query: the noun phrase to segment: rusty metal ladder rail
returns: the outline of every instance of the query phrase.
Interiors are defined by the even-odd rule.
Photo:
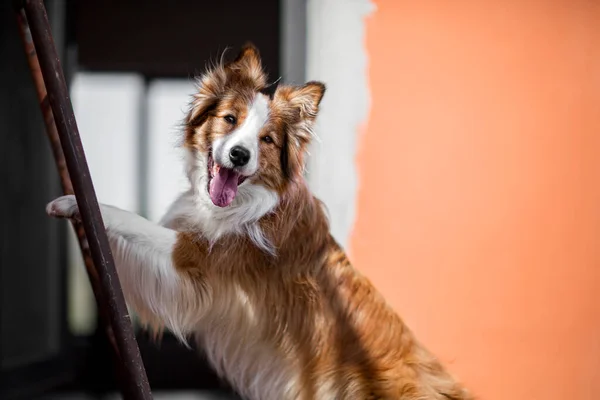
[[[101,322],[113,350],[117,371],[117,377],[124,399],[147,400],[152,399],[152,395],[115,266],[86,159],[60,61],[55,46],[43,0],[15,0],[16,15],[21,36],[43,116],[47,134],[50,142],[65,194],[75,194],[81,215],[81,223],[73,222],[99,311]]]

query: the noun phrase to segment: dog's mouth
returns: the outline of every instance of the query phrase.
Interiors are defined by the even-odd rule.
[[[208,185],[207,189],[210,197],[213,204],[219,207],[227,207],[232,203],[237,193],[238,187],[248,178],[235,170],[227,168],[219,165],[215,162],[212,155],[212,151],[209,151],[208,156],[207,168],[208,170]]]

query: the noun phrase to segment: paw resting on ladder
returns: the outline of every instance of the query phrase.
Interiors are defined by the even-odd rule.
[[[47,204],[46,208],[46,212],[49,216],[57,218],[63,218],[79,220],[79,211],[76,199],[74,195],[66,195],[58,198],[54,200]]]
[[[77,201],[74,195],[66,195],[57,198],[46,205],[46,213],[51,217],[68,219],[80,221],[81,219]],[[115,207],[102,204],[99,204],[102,218],[107,229],[116,227],[114,225],[127,225],[133,221],[137,221],[143,218],[133,213],[119,209]]]

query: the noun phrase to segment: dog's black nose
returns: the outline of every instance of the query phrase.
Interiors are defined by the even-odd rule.
[[[243,147],[239,146],[234,146],[231,150],[229,155],[230,159],[234,166],[239,167],[243,166],[247,164],[250,158],[250,152]]]

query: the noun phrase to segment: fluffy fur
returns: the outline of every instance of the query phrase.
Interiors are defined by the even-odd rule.
[[[441,399],[467,400],[471,396],[416,339],[367,279],[354,269],[342,249],[332,238],[322,204],[311,195],[303,178],[304,154],[312,136],[312,128],[325,87],[322,83],[310,82],[302,86],[279,86],[271,97],[263,94],[267,82],[257,49],[248,45],[232,63],[216,65],[201,77],[185,123],[185,143],[190,190],[179,197],[158,226],[130,212],[103,205],[101,209],[127,301],[150,327],[171,329],[182,341],[193,335],[205,351],[212,365],[244,398],[257,400],[312,399],[399,399],[406,400]],[[219,168],[229,168],[239,175],[239,186],[232,204],[218,207],[209,193]],[[48,204],[47,213],[55,217],[78,218],[76,198],[66,195]],[[227,153],[237,144],[247,147],[251,158],[241,167],[232,166]]]

